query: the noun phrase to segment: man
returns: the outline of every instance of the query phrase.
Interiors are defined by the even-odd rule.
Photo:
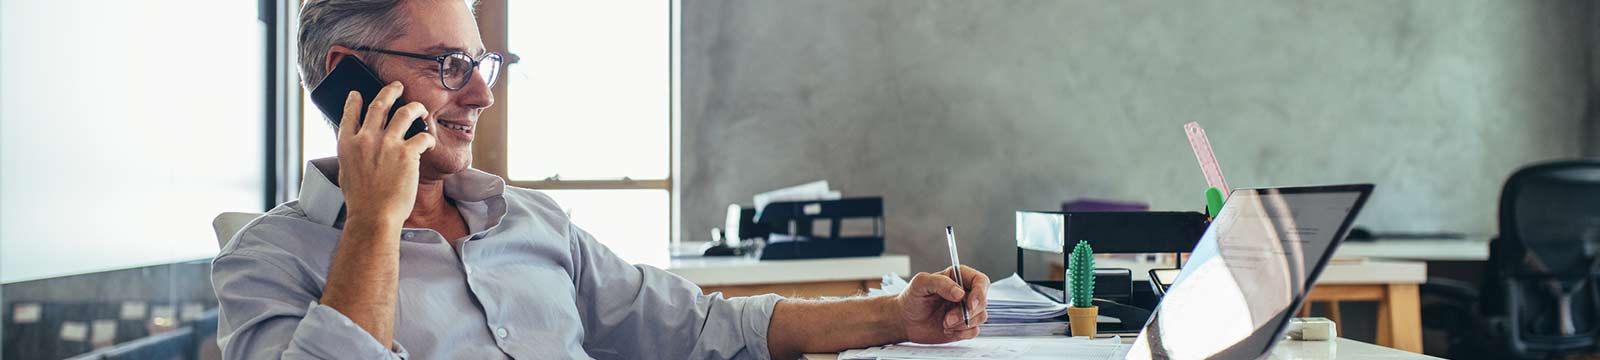
[[[535,191],[505,186],[501,178],[470,168],[470,148],[479,112],[495,103],[490,88],[498,69],[498,55],[486,52],[469,7],[460,0],[309,0],[303,7],[300,31],[303,81],[313,89],[340,60],[352,56],[369,64],[388,84],[367,109],[367,118],[359,119],[362,101],[351,93],[338,132],[338,157],[310,161],[299,199],[282,205],[244,227],[213,262],[213,284],[221,305],[220,344],[227,358],[412,358],[441,359],[520,358],[793,358],[804,352],[823,352],[905,341],[939,343],[974,337],[986,317],[984,297],[989,279],[969,267],[961,270],[970,289],[962,289],[947,274],[918,274],[901,296],[824,301],[783,299],[775,295],[735,298],[702,294],[698,287],[661,269],[627,264],[570,221],[550,198]],[[405,125],[421,117],[431,130],[404,140]],[[971,322],[962,321],[961,301],[971,307]],[[392,106],[400,106],[391,119],[384,118]]]

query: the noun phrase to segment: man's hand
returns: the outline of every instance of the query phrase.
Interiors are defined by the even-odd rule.
[[[785,299],[775,304],[768,330],[768,352],[774,359],[792,359],[809,352],[830,352],[909,341],[921,343],[943,343],[972,338],[978,335],[978,326],[987,320],[986,295],[990,281],[986,275],[968,266],[961,269],[967,289],[961,289],[953,279],[953,268],[936,274],[920,273],[912,279],[906,291],[897,296],[864,297],[829,301],[816,301]],[[971,322],[963,322],[961,304],[964,300],[969,305]]]
[[[954,280],[954,268],[948,268],[938,273],[920,273],[913,277],[906,290],[895,299],[903,318],[905,333],[903,338],[912,342],[928,344],[944,343],[972,338],[978,336],[978,326],[987,320],[986,296],[990,281],[986,275],[970,267],[962,266],[960,273],[964,278],[962,282],[968,288],[962,289]],[[964,321],[961,302],[966,302],[970,321]]]
[[[421,154],[435,145],[435,139],[431,133],[420,133],[408,140],[402,137],[414,119],[427,117],[428,113],[421,103],[412,102],[400,107],[391,119],[384,118],[404,90],[401,82],[393,82],[382,89],[367,108],[365,121],[360,121],[362,101],[358,93],[352,91],[348,97],[338,134],[339,186],[345,197],[348,217],[368,221],[403,223],[411,211],[416,199]],[[394,124],[385,128],[386,123]]]
[[[401,107],[391,119],[385,119],[390,107],[404,89],[398,81],[382,89],[368,108],[365,121],[360,121],[362,100],[358,93],[350,92],[338,134],[339,187],[344,194],[347,212],[344,228],[334,254],[320,302],[340,312],[387,347],[392,347],[399,271],[399,239],[401,230],[414,205],[418,186],[421,154],[436,144],[432,134],[420,133],[408,140],[402,138],[413,118],[426,117],[427,112],[421,104],[414,102]],[[385,128],[385,122],[394,124]]]

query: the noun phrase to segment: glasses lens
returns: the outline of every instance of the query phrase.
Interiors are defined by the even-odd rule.
[[[441,73],[442,80],[447,88],[452,89],[459,89],[464,87],[468,78],[468,74],[472,68],[472,62],[471,58],[464,54],[458,53],[449,55],[442,64]]]
[[[501,67],[503,59],[502,55],[498,53],[488,53],[482,59],[476,72],[484,81],[488,86],[492,86],[496,83]]]

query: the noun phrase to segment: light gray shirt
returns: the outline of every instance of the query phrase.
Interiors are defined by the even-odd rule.
[[[689,281],[655,267],[628,264],[575,225],[551,198],[537,191],[507,186],[499,177],[472,169],[448,177],[444,183],[447,197],[454,200],[471,233],[456,249],[434,230],[407,228],[401,231],[398,295],[393,347],[387,348],[341,313],[318,302],[342,227],[344,202],[337,184],[337,158],[310,161],[299,199],[279,206],[243,227],[213,261],[212,280],[220,304],[219,343],[227,359],[295,358],[350,359],[624,358],[633,359],[768,358],[767,329],[778,295],[724,299],[720,293],[706,295]]]

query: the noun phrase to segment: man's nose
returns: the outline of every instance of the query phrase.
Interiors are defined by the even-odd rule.
[[[460,105],[467,108],[476,109],[488,108],[493,105],[495,101],[492,89],[483,77],[473,74],[468,81],[466,86],[457,91],[459,97],[457,100]]]

